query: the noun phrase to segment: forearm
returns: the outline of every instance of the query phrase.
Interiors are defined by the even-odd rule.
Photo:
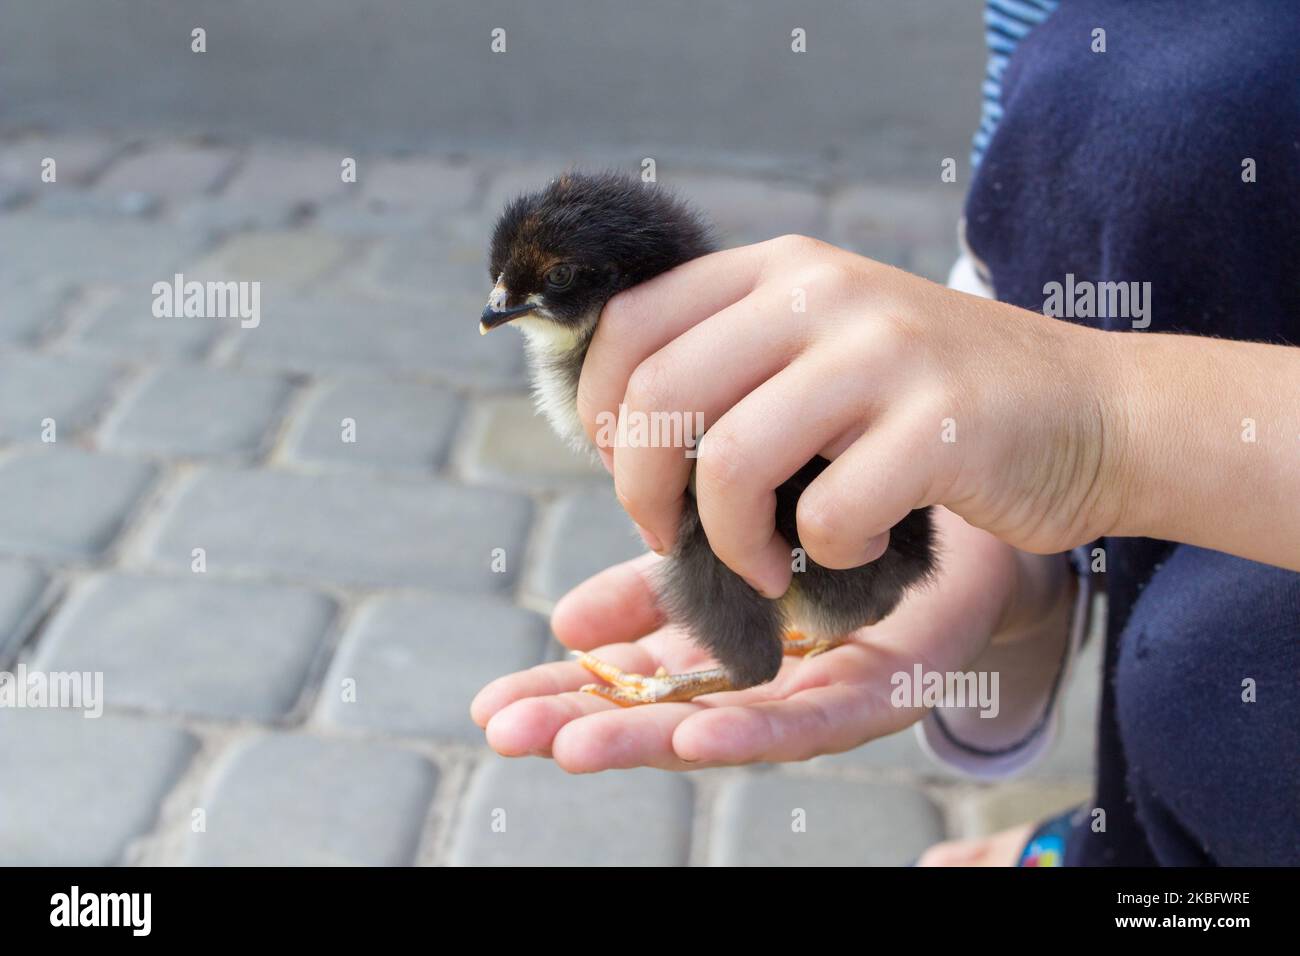
[[[1115,349],[1109,382],[1114,462],[1113,491],[1120,495],[1116,535],[1152,537],[1195,545],[1294,570],[1300,570],[1300,348],[1188,336],[1139,333],[1106,333]]]

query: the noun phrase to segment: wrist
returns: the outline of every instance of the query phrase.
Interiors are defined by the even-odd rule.
[[[1138,536],[1154,519],[1148,512],[1152,499],[1143,485],[1150,473],[1146,461],[1151,447],[1144,434],[1150,429],[1151,404],[1142,398],[1155,390],[1149,379],[1150,365],[1134,348],[1141,334],[1083,329],[1088,349],[1076,362],[1085,378],[1079,409],[1092,420],[1098,449],[1095,472],[1087,479],[1092,483],[1079,492],[1079,513],[1086,514],[1080,532],[1070,544],[1074,547],[1105,536]]]

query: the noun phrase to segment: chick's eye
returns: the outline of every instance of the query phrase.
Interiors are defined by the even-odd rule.
[[[567,264],[562,264],[553,267],[547,271],[545,278],[548,285],[555,289],[564,289],[572,283],[575,273],[574,267]]]

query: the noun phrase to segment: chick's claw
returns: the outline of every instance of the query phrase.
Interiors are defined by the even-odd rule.
[[[584,668],[604,680],[607,684],[586,684],[580,690],[603,698],[624,707],[636,706],[649,703],[687,701],[699,696],[733,689],[730,678],[721,668],[671,675],[661,666],[652,677],[626,672],[585,652],[575,651],[571,653]]]

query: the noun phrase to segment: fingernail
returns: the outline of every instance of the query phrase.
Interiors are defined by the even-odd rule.
[[[652,551],[659,554],[663,554],[663,546],[658,537],[648,530],[642,527],[638,524],[637,529],[645,545]]]

